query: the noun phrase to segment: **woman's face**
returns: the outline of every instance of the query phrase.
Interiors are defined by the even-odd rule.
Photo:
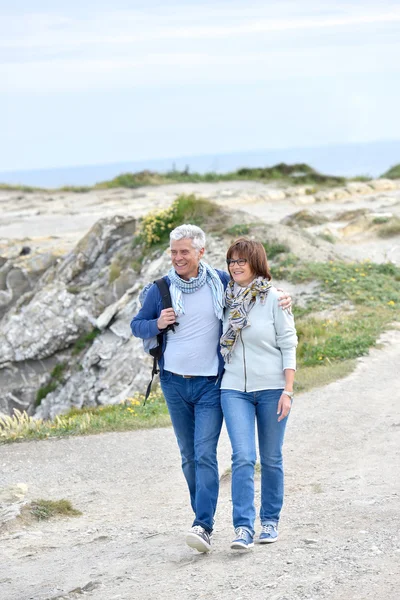
[[[255,279],[255,275],[246,259],[242,259],[238,254],[234,253],[230,260],[233,261],[241,260],[240,264],[237,262],[231,262],[228,267],[231,276],[236,283],[241,286],[245,287],[251,283]],[[241,263],[244,261],[244,264]]]

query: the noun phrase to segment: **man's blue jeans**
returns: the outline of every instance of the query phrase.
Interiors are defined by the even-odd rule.
[[[169,411],[181,454],[183,472],[186,479],[190,494],[191,505],[195,515],[194,525],[199,525],[205,528],[208,532],[212,531],[219,490],[219,479],[217,459],[217,445],[223,421],[223,417],[220,400],[220,380],[215,376],[206,377],[202,376],[187,378],[164,371],[160,378],[161,386]]]
[[[256,461],[255,421],[257,421],[258,436],[261,468],[261,500],[260,519],[262,524],[269,522],[278,523],[283,502],[284,486],[284,479],[282,453],[282,448],[287,419],[278,422],[277,407],[283,389],[273,389],[254,392],[244,392],[222,389],[221,394],[221,402],[226,424],[232,447],[232,487],[233,521],[234,527],[246,527],[254,536],[254,524],[256,515],[254,501],[254,469]]]

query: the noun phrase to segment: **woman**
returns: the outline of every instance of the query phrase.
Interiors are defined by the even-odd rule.
[[[261,243],[241,238],[231,245],[227,253],[227,263],[231,278],[226,291],[226,305],[224,321],[224,332],[221,338],[221,351],[225,361],[225,369],[221,386],[221,403],[232,448],[232,495],[235,538],[231,544],[231,549],[247,549],[254,545],[254,522],[256,516],[254,502],[254,469],[256,461],[255,420],[257,424],[261,469],[261,503],[260,516],[261,524],[260,543],[274,543],[278,537],[278,524],[283,501],[283,478],[282,448],[287,419],[291,407],[296,361],[297,337],[291,312],[283,310],[278,306],[278,291],[272,286],[265,250]]]

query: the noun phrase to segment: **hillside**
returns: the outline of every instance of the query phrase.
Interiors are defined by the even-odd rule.
[[[229,182],[214,184],[179,184],[130,190],[125,189],[95,190],[84,194],[41,192],[27,194],[11,191],[0,192],[0,203],[2,208],[0,260],[0,412],[9,413],[16,408],[48,418],[75,408],[117,403],[144,389],[150,368],[139,341],[130,336],[129,322],[137,307],[138,294],[143,285],[167,271],[169,264],[165,238],[153,245],[142,238],[143,218],[150,210],[162,211],[158,218],[151,217],[150,225],[195,220],[209,232],[207,260],[215,266],[223,268],[225,250],[231,239],[241,233],[255,236],[265,243],[271,262],[274,279],[292,292],[298,306],[298,322],[305,342],[300,358],[308,369],[318,368],[318,361],[328,369],[330,363],[363,355],[398,312],[398,284],[399,244],[400,190],[396,181],[374,180],[367,183],[354,182],[327,190],[314,191],[310,186],[286,186],[248,182]],[[331,315],[329,328],[309,320],[311,315],[323,308]],[[336,321],[342,328],[338,332],[345,343],[330,345]],[[373,261],[367,271],[351,264],[355,259]],[[172,208],[178,196],[191,199],[180,204],[177,213]],[[359,322],[371,324],[360,336]],[[340,301],[343,294],[348,298],[347,304]],[[320,332],[313,342],[313,331]]]

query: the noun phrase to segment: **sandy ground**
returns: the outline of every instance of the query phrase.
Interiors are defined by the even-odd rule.
[[[400,587],[400,412],[397,375],[400,358],[400,330],[385,334],[382,348],[372,350],[369,356],[359,360],[356,370],[345,379],[297,397],[290,417],[285,444],[286,500],[281,522],[279,543],[268,546],[258,546],[246,553],[231,551],[228,546],[232,536],[229,478],[222,478],[212,553],[204,556],[185,546],[184,537],[192,518],[176,445],[171,428],[0,446],[0,485],[24,483],[29,486],[28,498],[67,498],[84,513],[81,517],[61,519],[31,525],[0,535],[0,597],[4,600],[44,600],[84,598],[99,600],[152,600],[161,598],[243,600],[257,597],[272,600],[398,600]],[[220,470],[223,474],[230,461],[229,443],[224,431],[220,445]]]

